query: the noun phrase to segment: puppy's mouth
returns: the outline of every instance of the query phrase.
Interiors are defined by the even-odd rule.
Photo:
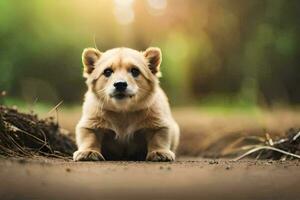
[[[109,95],[111,96],[109,97],[114,98],[118,100],[122,100],[127,98],[131,98],[135,95],[131,94],[130,94],[123,92],[113,92],[115,93]]]

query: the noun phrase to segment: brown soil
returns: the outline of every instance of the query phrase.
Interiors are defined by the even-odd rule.
[[[299,187],[300,181],[300,161],[288,161],[284,162],[276,161],[263,161],[245,160],[237,162],[226,160],[210,160],[182,158],[173,163],[120,162],[83,162],[79,163],[69,162],[53,159],[26,160],[24,159],[19,160],[5,159],[0,160],[0,199],[121,199],[233,199],[300,199]]]
[[[270,111],[248,116],[247,113],[242,113],[226,115],[209,114],[192,108],[174,109],[174,115],[181,128],[181,143],[178,151],[179,159],[173,163],[125,162],[84,162],[76,163],[71,161],[67,162],[59,159],[39,157],[25,158],[14,158],[0,159],[0,199],[109,199],[231,199],[300,199],[299,187],[300,181],[300,160],[286,161],[268,161],[242,160],[237,162],[221,159],[214,160],[200,159],[199,156],[219,157],[224,148],[238,138],[251,135],[263,135],[268,132],[271,137],[282,136],[288,129],[293,127],[297,129],[300,127],[300,118],[299,111],[283,110]],[[62,127],[72,131],[80,115],[80,110],[61,111],[59,115],[59,122]]]

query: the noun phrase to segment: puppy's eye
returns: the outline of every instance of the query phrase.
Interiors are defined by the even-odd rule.
[[[110,68],[106,68],[103,72],[104,76],[106,77],[110,77],[113,72],[114,71]]]
[[[140,72],[138,68],[134,67],[135,68],[132,68],[130,72],[131,72],[132,76],[135,77],[139,76]]]

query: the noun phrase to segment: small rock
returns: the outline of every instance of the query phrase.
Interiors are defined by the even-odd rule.
[[[218,161],[214,160],[212,160],[208,162],[210,163],[208,164],[218,164]]]

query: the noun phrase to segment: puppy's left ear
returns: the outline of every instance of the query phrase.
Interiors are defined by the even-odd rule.
[[[148,66],[152,73],[155,75],[159,76],[160,74],[160,66],[162,58],[162,56],[160,48],[154,47],[148,47],[143,53],[148,63]]]

